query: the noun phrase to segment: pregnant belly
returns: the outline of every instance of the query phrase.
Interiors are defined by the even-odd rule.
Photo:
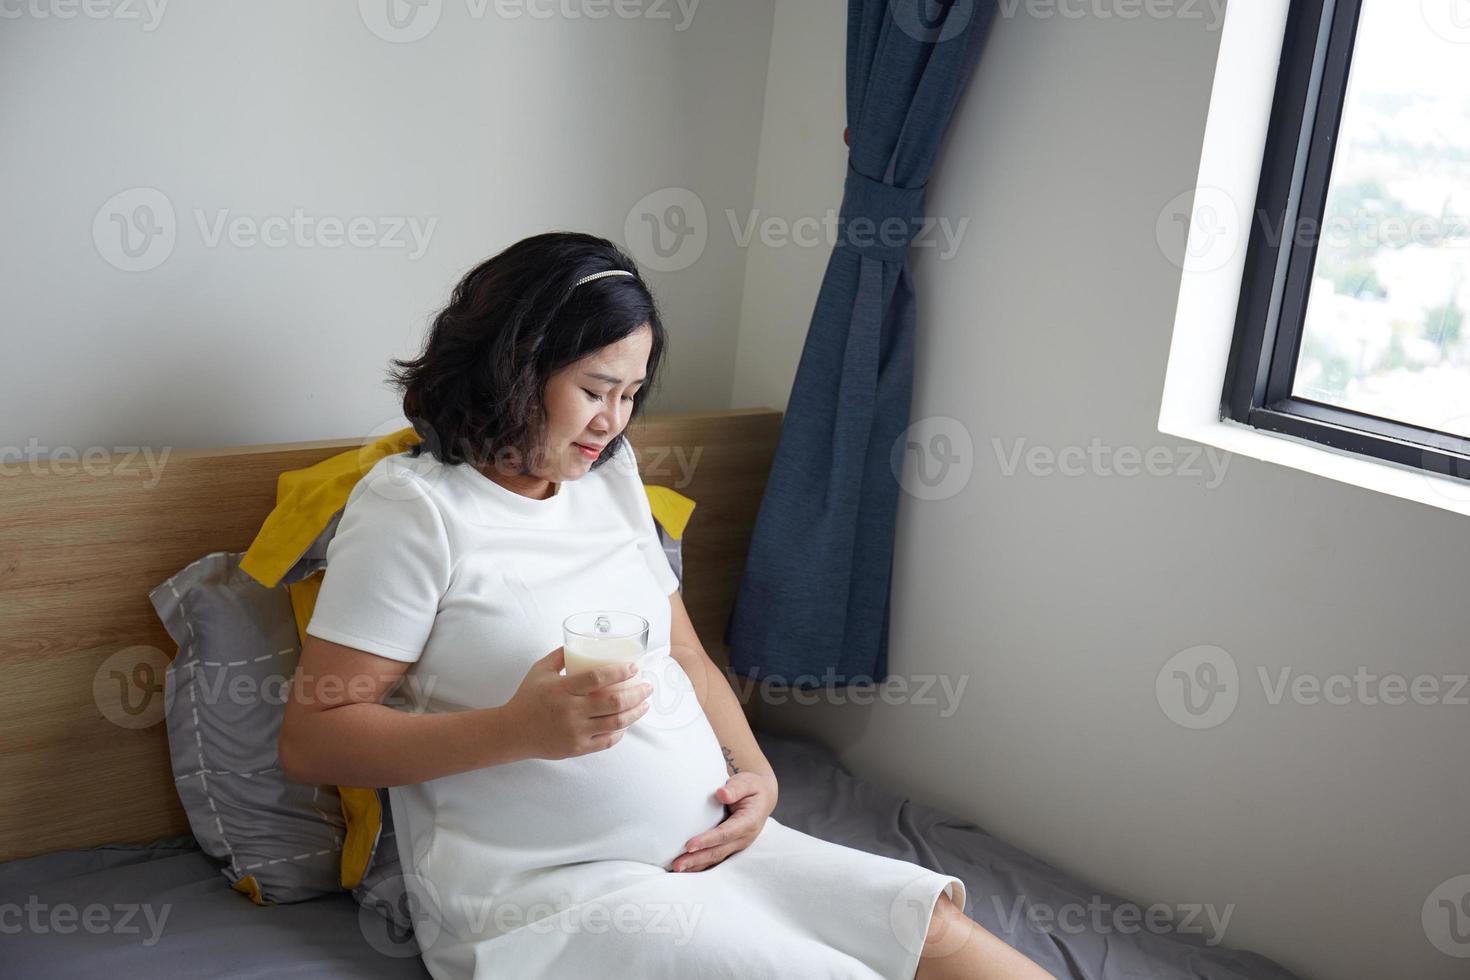
[[[585,841],[589,859],[627,859],[665,866],[679,855],[689,838],[713,827],[725,818],[725,808],[713,795],[728,778],[716,735],[701,714],[697,722],[684,729],[660,729],[637,722],[612,749],[576,758],[574,766],[560,768],[554,781],[568,796],[584,800],[588,806],[568,828],[567,846],[576,847],[572,837]]]
[[[606,750],[563,760],[526,760],[432,782],[431,841],[420,865],[408,872],[423,882],[419,915],[438,924],[462,941],[491,938],[575,904],[615,894],[651,875],[662,875],[692,836],[715,827],[727,814],[714,794],[728,778],[717,738],[703,715],[680,728],[641,727],[652,711],[632,726],[617,744]]]
[[[532,759],[434,781],[436,838],[449,849],[465,851],[454,858],[436,846],[436,865],[455,860],[473,860],[481,878],[495,879],[578,862],[633,861],[666,868],[681,852],[688,839],[719,824],[727,813],[714,794],[729,778],[717,738],[701,710],[682,720],[654,706],[609,749],[561,760]]]

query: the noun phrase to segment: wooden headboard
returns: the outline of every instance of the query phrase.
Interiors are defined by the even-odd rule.
[[[152,472],[142,458],[94,455],[32,467],[10,465],[0,476],[0,653],[6,679],[0,701],[0,862],[59,849],[151,840],[190,831],[174,788],[164,724],[161,719],[163,667],[177,651],[147,598],[150,590],[196,559],[214,551],[245,551],[275,503],[277,475],[363,445],[364,439],[339,440],[168,452]],[[781,414],[768,408],[652,417],[634,422],[627,433],[637,451],[645,482],[673,487],[698,503],[683,541],[686,606],[710,657],[727,666],[723,634],[779,433]]]

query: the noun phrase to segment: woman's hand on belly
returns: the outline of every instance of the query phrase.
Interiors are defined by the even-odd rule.
[[[716,798],[728,808],[730,816],[711,830],[697,835],[686,844],[686,852],[671,864],[670,871],[699,871],[715,865],[754,842],[774,808],[776,796],[774,778],[763,772],[748,770],[734,774],[716,793]]]

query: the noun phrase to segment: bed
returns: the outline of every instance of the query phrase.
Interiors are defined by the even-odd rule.
[[[0,652],[9,680],[0,727],[0,773],[8,794],[0,815],[0,975],[8,977],[93,977],[140,974],[168,977],[425,977],[412,937],[344,892],[296,903],[257,907],[233,889],[194,839],[173,785],[163,725],[128,727],[102,716],[93,689],[100,667],[120,650],[146,647],[175,652],[146,597],[150,588],[207,551],[245,549],[274,503],[277,475],[363,444],[361,438],[172,453],[158,469],[118,455],[13,475],[6,480],[6,519],[0,527]],[[962,878],[970,889],[968,913],[1060,977],[1237,980],[1292,976],[1271,961],[1174,930],[1095,928],[1037,921],[1026,910],[1129,905],[1076,880],[956,817],[922,806],[849,773],[834,754],[816,740],[756,731],[783,787],[775,818],[816,837],[915,862]],[[698,502],[684,542],[685,605],[714,660],[728,663],[721,639],[780,428],[779,412],[755,409],[651,418],[630,431],[647,482],[670,485]],[[141,696],[151,690],[149,677],[138,677]]]

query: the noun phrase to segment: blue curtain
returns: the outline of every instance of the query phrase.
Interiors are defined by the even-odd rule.
[[[906,257],[918,233],[936,241],[940,237],[923,226],[925,189],[938,148],[995,13],[995,0],[848,0],[846,84],[849,158],[835,246],[820,288],[732,614],[726,628],[733,673],[801,688],[874,683],[886,678],[889,590],[899,485],[889,459],[895,443],[909,424],[916,302]]]

